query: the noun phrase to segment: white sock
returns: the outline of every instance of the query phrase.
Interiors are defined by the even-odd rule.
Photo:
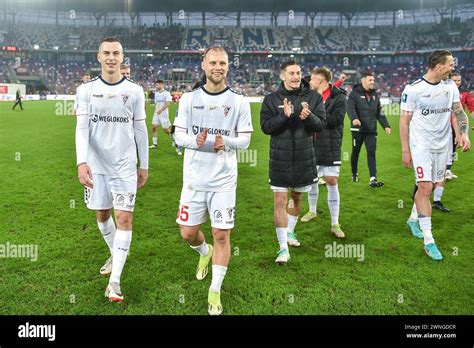
[[[414,202],[411,213],[409,220],[414,221],[418,221],[418,214],[416,206],[416,205]]]
[[[429,243],[434,243],[434,239],[432,234],[431,217],[420,217],[419,220],[420,229],[422,230],[424,238],[424,245],[431,244]]]
[[[209,251],[209,249],[208,244],[204,241],[201,245],[198,246],[194,246],[190,245],[191,248],[195,250],[202,256],[207,256]]]
[[[280,246],[280,250],[287,249],[288,249],[287,238],[287,228],[285,227],[277,227],[276,230],[277,238]]]
[[[132,236],[132,231],[126,231],[118,229],[116,231],[113,248],[113,253],[112,272],[110,278],[109,283],[120,283],[120,279],[123,268],[126,261],[131,242]]]
[[[114,238],[116,230],[116,227],[113,219],[111,215],[108,220],[105,222],[101,222],[97,221],[98,227],[105,241],[109,248],[111,255],[113,254],[113,248]]]
[[[338,190],[338,186],[337,184],[335,185],[327,185],[328,193],[327,199],[331,217],[331,224],[334,225],[339,224],[339,219],[338,221],[339,216],[340,202],[340,195]]]
[[[437,186],[434,191],[434,201],[441,201],[442,195],[443,195],[444,187]]]
[[[220,292],[222,284],[223,281],[226,274],[227,269],[228,268],[223,266],[217,265],[212,265],[212,279],[210,287],[210,291],[216,292]]]
[[[157,145],[157,140],[158,140],[156,136],[154,136],[153,138],[152,136],[153,145]]]
[[[289,214],[287,214],[288,219],[287,232],[287,233],[294,232],[294,230],[296,226],[298,218],[298,216],[294,216]]]
[[[317,203],[319,194],[319,190],[318,185],[317,183],[311,185],[311,189],[309,193],[308,194],[308,198],[309,210],[314,213],[316,214],[317,212]]]

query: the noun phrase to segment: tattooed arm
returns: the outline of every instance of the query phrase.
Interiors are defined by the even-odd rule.
[[[460,140],[457,145],[462,148],[463,151],[468,151],[470,148],[470,141],[468,137],[468,128],[469,130],[468,118],[460,102],[453,102],[453,112],[455,117],[457,121],[456,129],[458,127],[460,135],[461,135]]]

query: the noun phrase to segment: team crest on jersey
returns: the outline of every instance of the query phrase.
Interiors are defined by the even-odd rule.
[[[227,117],[229,112],[231,108],[230,106],[223,106],[224,112],[224,117]]]
[[[124,106],[127,101],[129,97],[129,95],[125,95],[123,94],[121,95]]]

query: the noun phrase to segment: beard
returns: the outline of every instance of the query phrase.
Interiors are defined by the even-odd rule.
[[[215,78],[212,74],[208,74],[210,75],[206,75],[206,79],[210,81],[215,84],[217,84],[221,82],[226,79],[226,74],[222,74],[219,78]]]

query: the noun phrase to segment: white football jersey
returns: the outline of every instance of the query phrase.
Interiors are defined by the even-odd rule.
[[[76,99],[76,113],[78,117],[89,115],[89,144],[87,152],[87,162],[93,173],[98,174],[105,174],[117,177],[129,176],[137,171],[137,151],[134,134],[133,121],[146,119],[144,92],[142,87],[124,77],[119,82],[112,84],[106,82],[100,76],[88,82],[83,84],[77,88]]]
[[[172,101],[172,97],[170,93],[168,91],[164,90],[160,92],[159,91],[155,91],[155,98],[154,96],[156,108],[155,106],[155,112],[162,108],[165,104],[165,102],[170,102]],[[159,115],[162,116],[168,116],[168,112],[169,108],[167,108]]]
[[[441,151],[446,150],[451,139],[451,128],[450,121],[453,103],[460,101],[459,92],[457,87],[453,81],[449,79],[433,84],[421,78],[407,85],[402,93],[401,104],[401,110],[413,112],[412,118],[409,127],[409,136],[410,146],[415,146],[425,148],[431,151]]]
[[[210,93],[203,87],[183,94],[180,99],[178,113],[174,121],[174,126],[186,129],[188,134],[194,136],[208,128],[208,136],[206,141],[214,142],[216,134],[220,133],[223,137],[237,137],[238,132],[253,132],[250,105],[243,95],[237,93],[228,87],[220,93]],[[237,183],[237,160],[236,151],[207,152],[190,149],[186,149],[184,157],[183,174],[183,187],[193,190],[218,192],[235,190]]]

